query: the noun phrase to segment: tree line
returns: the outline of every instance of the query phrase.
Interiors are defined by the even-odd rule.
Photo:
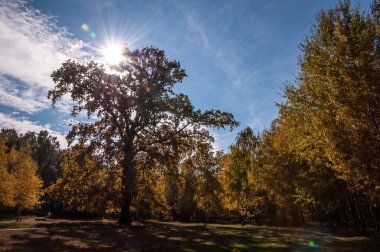
[[[71,94],[73,102],[72,115],[87,113],[89,121],[73,123],[67,138],[72,146],[62,151],[57,141],[46,132],[18,134],[13,130],[3,130],[0,135],[0,178],[0,201],[3,206],[25,208],[36,204],[40,197],[41,208],[61,214],[118,216],[121,223],[130,223],[132,218],[153,218],[189,221],[222,221],[274,225],[302,225],[313,221],[364,231],[369,228],[379,229],[380,221],[380,82],[380,1],[374,0],[368,13],[361,13],[358,7],[352,7],[349,1],[340,2],[335,8],[321,11],[309,35],[301,44],[300,71],[294,81],[285,85],[283,90],[284,102],[278,104],[279,114],[269,129],[256,133],[249,127],[241,131],[226,153],[213,150],[209,127],[234,129],[239,125],[232,114],[217,110],[196,110],[186,95],[174,91],[173,86],[181,82],[186,75],[179,62],[168,60],[163,51],[152,47],[133,51],[125,50],[126,61],[107,70],[102,64],[94,62],[86,64],[68,61],[51,75],[57,86],[48,93],[54,104],[65,94]],[[23,203],[12,187],[28,178],[28,187],[16,186],[35,192],[29,195],[30,203]]]

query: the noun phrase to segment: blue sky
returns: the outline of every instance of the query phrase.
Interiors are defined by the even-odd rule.
[[[54,0],[14,1],[0,0],[0,127],[11,127],[21,131],[46,129],[59,138],[63,146],[70,119],[68,98],[54,110],[46,98],[47,91],[53,87],[53,83],[48,75],[65,60],[71,58],[84,61],[89,58],[100,57],[96,50],[111,41],[126,43],[133,49],[151,45],[165,50],[168,58],[180,61],[188,76],[183,83],[178,85],[177,91],[187,93],[195,107],[203,109],[214,108],[232,112],[241,124],[240,128],[233,131],[211,131],[216,140],[215,148],[226,150],[233,142],[237,132],[248,125],[256,131],[269,127],[271,122],[277,115],[275,103],[282,101],[281,92],[284,83],[293,80],[298,71],[297,59],[301,55],[298,46],[308,34],[317,14],[321,9],[334,7],[338,1],[321,0],[250,0],[176,1],[172,0],[152,1],[130,0],[126,1],[78,0]],[[353,4],[359,3],[363,11],[368,11],[371,1],[353,0]],[[86,22],[90,31],[85,31],[80,27]]]

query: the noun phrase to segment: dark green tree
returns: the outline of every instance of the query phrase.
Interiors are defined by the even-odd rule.
[[[15,129],[1,129],[0,136],[3,140],[9,151],[12,147],[18,149],[21,147],[22,141],[21,137],[19,135]]]
[[[37,172],[39,176],[43,181],[44,188],[46,188],[53,184],[61,174],[60,163],[60,146],[58,141],[56,137],[51,136],[45,129],[37,133],[35,132],[28,132],[23,135],[22,136],[23,141],[29,146],[32,152],[32,156],[34,160],[37,164]]]

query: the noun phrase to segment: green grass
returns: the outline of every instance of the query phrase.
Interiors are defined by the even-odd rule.
[[[12,219],[2,220],[0,220],[0,229],[13,228],[20,228],[33,227],[41,221],[38,221],[38,218],[25,218],[20,222],[16,221],[16,217]]]
[[[136,222],[131,228],[120,226],[115,222],[107,220],[81,221],[76,220],[27,218],[20,224],[15,221],[0,221],[0,250],[25,251],[43,251],[47,249],[51,251],[71,251],[75,250],[102,251],[226,251],[380,251],[380,241],[374,237],[357,237],[332,234],[328,228],[321,226],[315,226],[308,228],[286,228],[259,226],[249,226],[213,224],[166,222],[152,221]]]

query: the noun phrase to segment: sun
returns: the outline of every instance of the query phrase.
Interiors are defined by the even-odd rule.
[[[113,65],[115,65],[119,63],[124,60],[123,52],[123,48],[121,45],[114,43],[109,43],[100,50],[101,53],[103,57],[103,61],[108,64]]]

